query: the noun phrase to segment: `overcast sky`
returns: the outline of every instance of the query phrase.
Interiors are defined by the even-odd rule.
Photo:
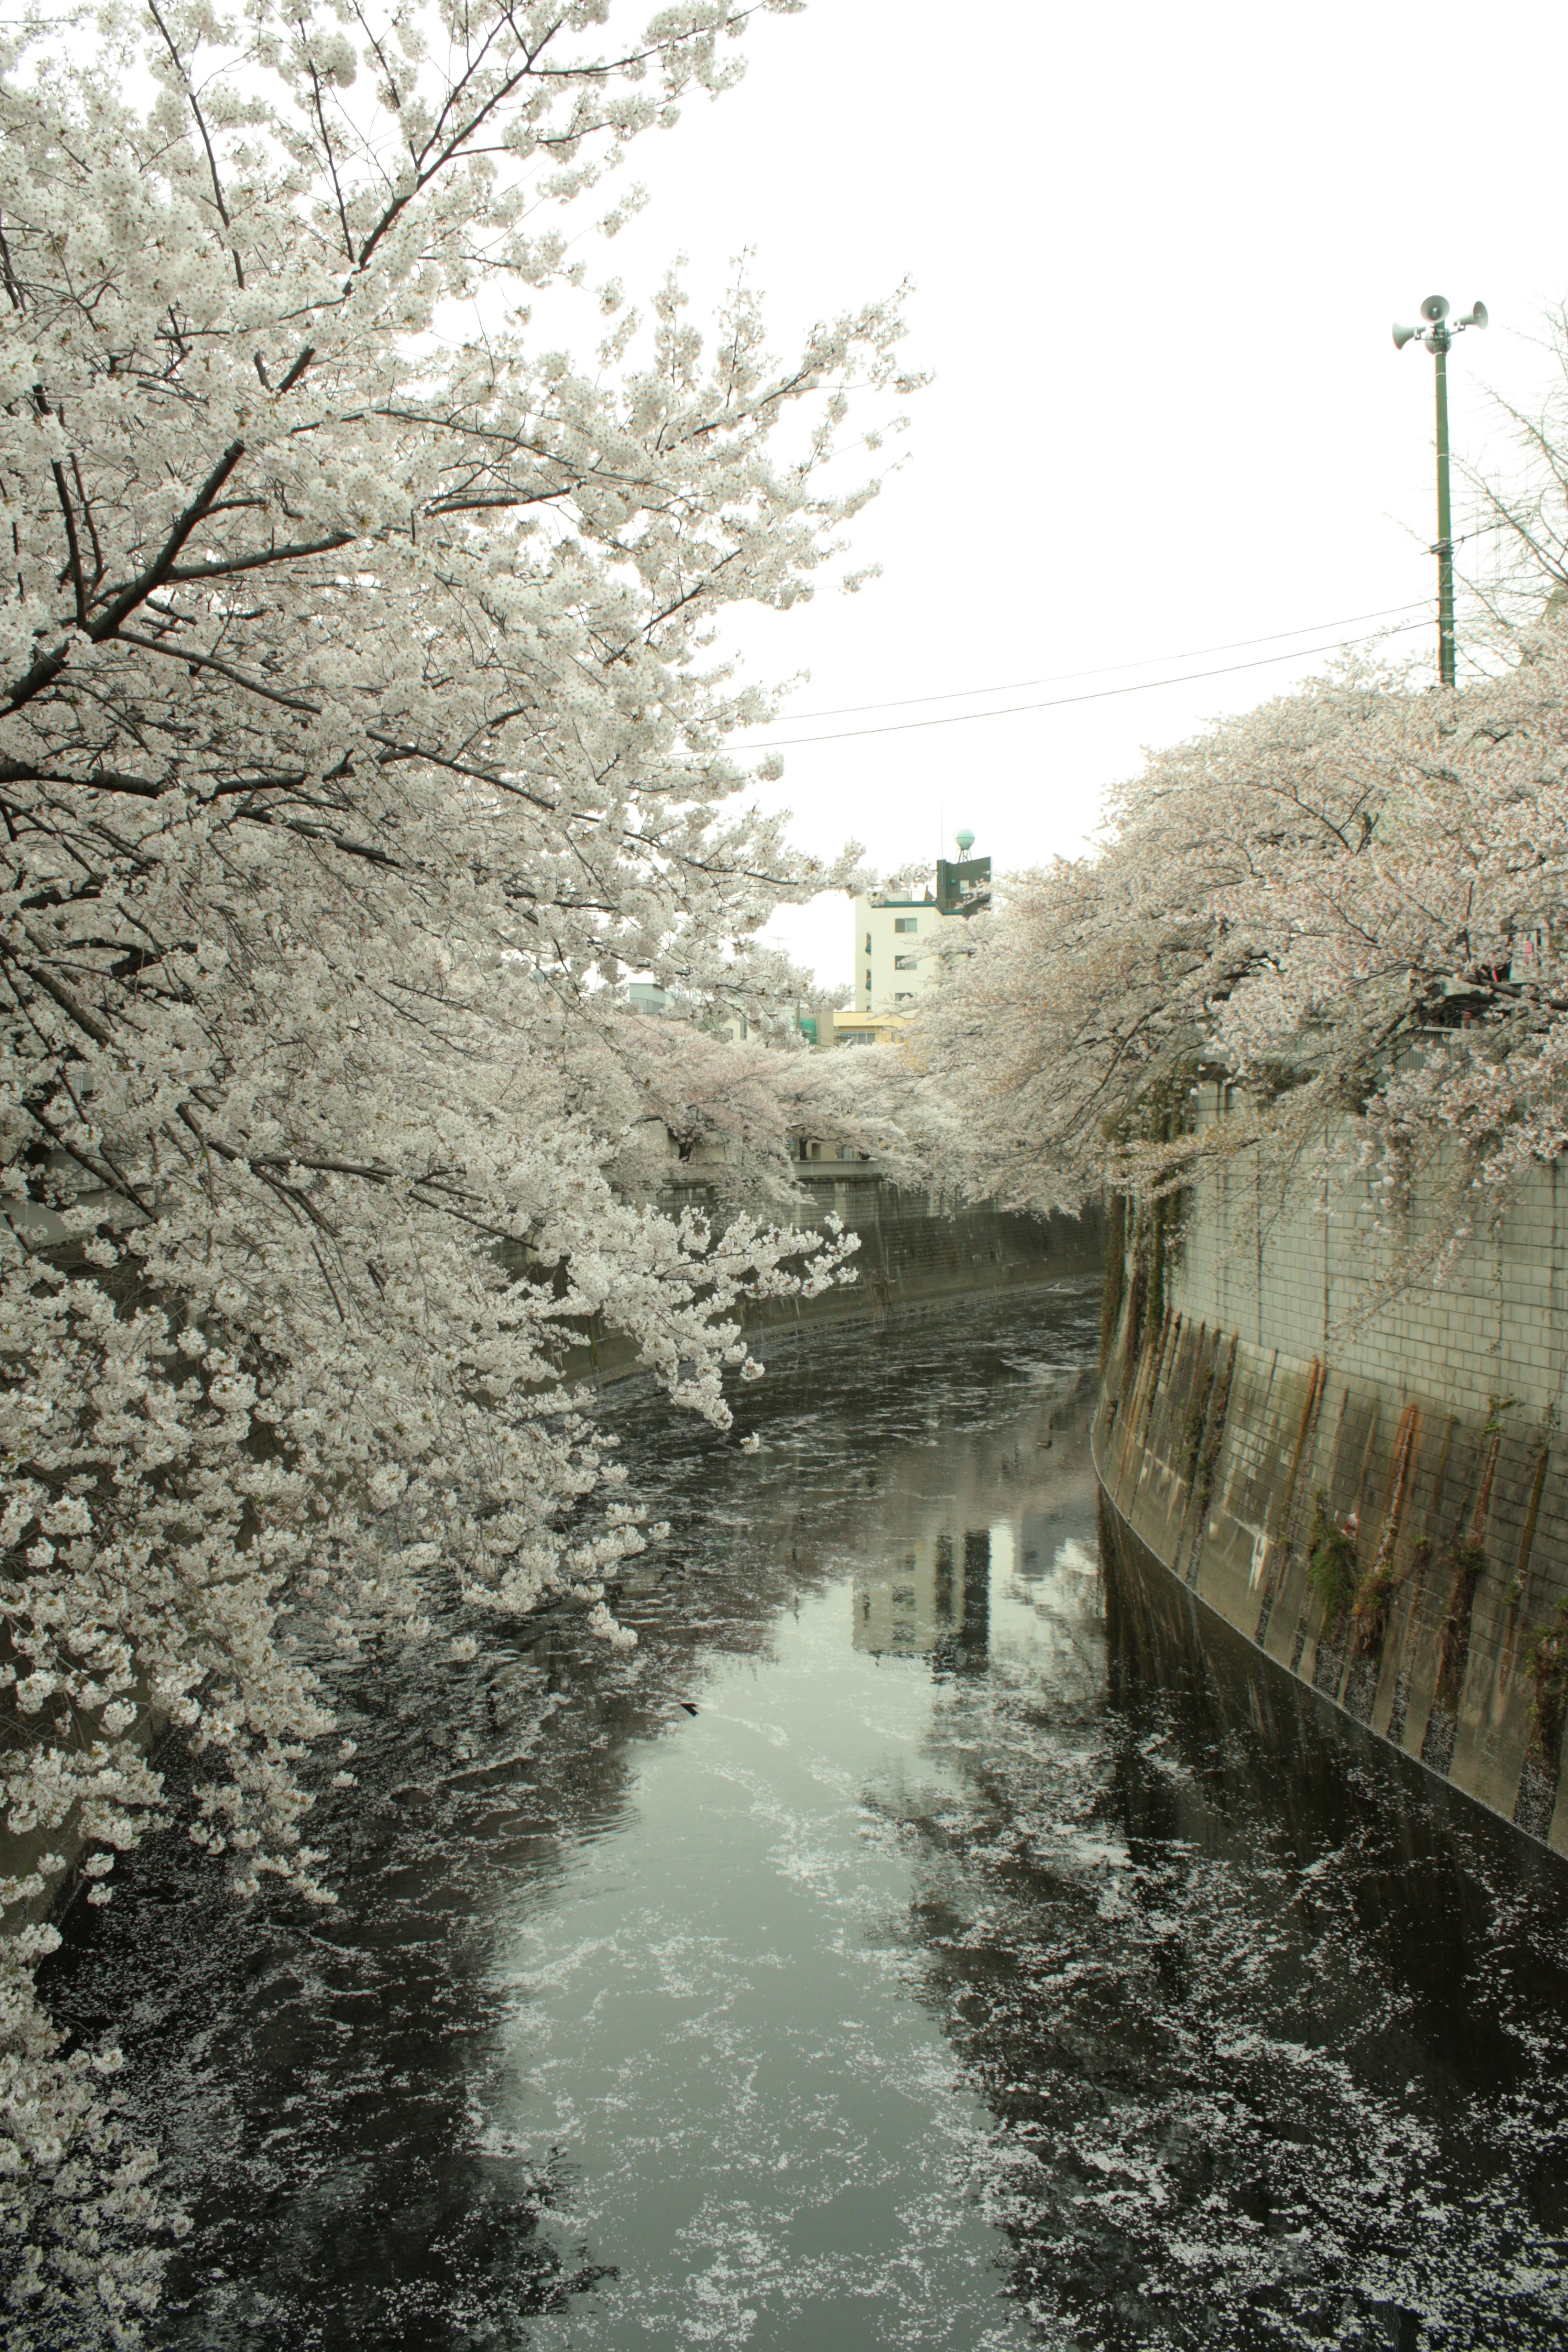
[[[721,288],[731,255],[751,247],[781,348],[812,321],[914,278],[910,358],[935,377],[914,403],[905,465],[857,528],[856,554],[885,567],[875,585],[746,627],[746,657],[760,677],[811,672],[794,706],[801,715],[1051,677],[1033,697],[1087,693],[1149,673],[1063,677],[1161,656],[1189,672],[1273,655],[1278,632],[1312,648],[1373,625],[1347,621],[1434,597],[1433,362],[1418,346],[1395,354],[1389,324],[1439,290],[1461,311],[1483,297],[1494,323],[1462,337],[1449,371],[1455,446],[1502,468],[1510,461],[1486,386],[1527,405],[1548,387],[1542,311],[1568,291],[1561,131],[1568,18],[1562,5],[1337,3],[1292,11],[1196,0],[1069,8],[1008,0],[962,9],[919,0],[814,0],[804,16],[761,21],[743,88],[637,145],[631,164],[654,201],[605,257],[636,295],[681,250],[700,296]],[[928,855],[963,824],[1005,873],[1081,842],[1107,785],[1137,770],[1143,746],[1173,742],[1324,666],[1318,652],[1284,664],[1058,709],[793,748],[777,793],[803,845],[831,852],[852,833],[886,868]],[[781,919],[775,931],[828,982],[850,978],[850,912],[842,898]],[[788,719],[778,738],[875,729],[976,707],[964,702]]]

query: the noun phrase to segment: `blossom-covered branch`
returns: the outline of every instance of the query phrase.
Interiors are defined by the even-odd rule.
[[[1352,666],[1151,761],[1114,802],[1099,854],[1020,878],[1002,913],[974,927],[981,952],[934,996],[919,1051],[963,1112],[966,1181],[1019,1203],[1075,1205],[1107,1181],[1150,1192],[1203,1180],[1246,1151],[1280,1186],[1309,1159],[1324,1173],[1370,1168],[1395,1204],[1421,1174],[1433,1213],[1422,1221],[1424,1265],[1435,1265],[1504,1206],[1532,1169],[1568,1144],[1562,1086],[1568,1043],[1568,630],[1551,614],[1517,639],[1514,665],[1453,695]],[[1228,1116],[1194,1128],[1187,1106],[1200,1072],[1224,1082]]]
[[[194,1833],[252,1892],[268,1877],[330,1900],[308,1832],[304,1760],[331,1727],[331,1661],[426,1633],[442,1593],[510,1612],[563,1592],[590,1604],[646,1536],[585,1407],[558,1379],[571,1331],[590,1315],[624,1329],[674,1401],[725,1426],[724,1378],[757,1374],[739,1323],[743,1299],[839,1279],[849,1247],[756,1222],[668,1216],[612,1178],[670,1076],[652,1025],[623,1017],[616,982],[643,970],[699,1003],[749,997],[767,962],[747,948],[775,906],[851,875],[796,855],[724,742],[767,698],[736,684],[713,645],[726,606],[807,596],[875,483],[837,476],[847,399],[900,399],[896,305],[825,323],[781,363],[743,285],[705,341],[670,281],[639,315],[606,288],[592,363],[533,346],[519,300],[582,275],[539,207],[584,194],[635,135],[732,79],[746,6],[686,0],[639,27],[603,0],[473,7],[163,1],[0,47],[0,482],[6,533],[0,593],[0,1436],[8,1464],[0,1603],[0,1742],[15,1927],[87,1847],[92,1901],[110,1899],[112,1857],[166,1814],[148,1732],[181,1727],[205,1762]],[[25,1969],[53,1932],[34,1923],[5,1947],[0,2131],[23,2263],[12,2309],[43,2344],[91,2319],[126,2341],[154,2276],[92,2235],[137,2170],[33,2007]],[[758,1149],[775,1152],[786,1100],[753,1106]]]

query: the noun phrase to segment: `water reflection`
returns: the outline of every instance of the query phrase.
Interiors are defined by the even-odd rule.
[[[996,1606],[989,1675],[956,1687],[932,1725],[933,1783],[899,1818],[918,1864],[914,1936],[925,1956],[924,1992],[992,2111],[993,2210],[1015,2248],[1013,2287],[1046,2341],[1130,2351],[1151,2345],[1427,2347],[1561,2344],[1568,2316],[1568,1916],[1562,1867],[1314,1707],[1283,1675],[1265,1681],[1228,1628],[1197,1619],[1163,1572],[1111,1560],[1109,1579],[1069,1537],[1044,1574]]]
[[[449,1682],[347,1687],[366,1804],[322,1822],[343,1857],[336,1916],[231,1911],[177,1838],[135,1860],[114,1907],[76,1922],[52,1988],[68,2020],[131,2013],[132,2085],[196,2214],[160,2339],[179,2347],[751,2347],[751,2352],[1049,2347],[1544,2346],[1561,2341],[1568,2229],[1568,1927],[1561,1867],[1315,1713],[1295,1685],[1261,1680],[1223,1627],[1186,1622],[1176,1590],[1102,1563],[1085,1428],[1097,1302],[1074,1293],[1021,1303],[982,1340],[931,1328],[783,1353],[750,1413],[764,1451],[753,1458],[631,1396],[621,1402],[628,1463],[673,1536],[621,1595],[642,1645],[613,1661],[563,1623],[498,1642]]]
[[[988,1653],[991,1530],[968,1530],[956,1538],[962,1566],[955,1575],[955,1537],[949,1531],[932,1533],[917,1542],[894,1568],[867,1565],[856,1570],[853,1588],[852,1638],[855,1648],[877,1655],[932,1657],[942,1668],[983,1669]]]

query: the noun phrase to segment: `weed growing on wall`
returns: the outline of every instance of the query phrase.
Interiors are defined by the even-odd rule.
[[[1356,1649],[1362,1655],[1369,1655],[1380,1650],[1385,1634],[1393,1595],[1399,1580],[1394,1575],[1391,1558],[1385,1558],[1377,1562],[1355,1594],[1352,1608]]]
[[[1102,1301],[1101,1335],[1100,1363],[1102,1373],[1108,1364],[1120,1320],[1125,1292],[1127,1274],[1127,1199],[1124,1193],[1113,1191],[1108,1194],[1106,1207],[1105,1282]]]
[[[1196,1474],[1215,1377],[1215,1369],[1212,1360],[1197,1387],[1189,1406],[1184,1432],[1184,1475],[1191,1481]]]
[[[1468,1652],[1475,1591],[1487,1559],[1483,1544],[1474,1539],[1455,1547],[1456,1582],[1439,1637],[1439,1663],[1435,1704],[1452,1708],[1457,1705]]]
[[[1309,1578],[1322,1605],[1325,1626],[1335,1622],[1355,1594],[1355,1540],[1339,1524],[1329,1510],[1327,1494],[1320,1489],[1315,1496],[1313,1519],[1310,1536],[1307,1564]]]
[[[1197,1466],[1197,1504],[1200,1519],[1207,1511],[1212,1496],[1219,1454],[1223,1444],[1236,1359],[1236,1344],[1233,1340],[1215,1390],[1209,1422],[1209,1433]]]
[[[1552,1618],[1536,1629],[1526,1673],[1534,1691],[1531,1714],[1531,1745],[1554,1773],[1561,1754],[1565,1716],[1568,1712],[1568,1596],[1559,1602]]]

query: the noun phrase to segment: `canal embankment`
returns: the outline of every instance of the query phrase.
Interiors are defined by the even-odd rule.
[[[1192,1195],[1151,1254],[1148,1235],[1116,1233],[1108,1353],[1093,1440],[1104,1499],[1123,1532],[1198,1603],[1214,1611],[1272,1663],[1409,1758],[1559,1853],[1568,1854],[1568,1794],[1563,1773],[1564,1652],[1568,1650],[1568,1450],[1560,1418],[1568,1360],[1568,1200],[1554,1165],[1544,1168],[1500,1227],[1473,1241],[1445,1276],[1389,1283],[1394,1249],[1409,1245],[1427,1206],[1411,1202],[1404,1237],[1388,1235],[1367,1188],[1352,1186],[1331,1206],[1316,1192],[1268,1213],[1246,1169]]]
[[[746,1301],[739,1316],[745,1332],[771,1344],[859,1324],[881,1330],[920,1315],[958,1308],[1081,1276],[1100,1276],[1104,1265],[1104,1226],[1098,1204],[1078,1216],[1037,1217],[982,1205],[953,1205],[931,1193],[902,1190],[865,1161],[850,1157],[798,1163],[795,1171],[804,1198],[793,1214],[798,1229],[825,1233],[829,1216],[858,1237],[853,1282],[810,1297]],[[635,1343],[595,1321],[563,1365],[566,1378],[609,1382],[639,1369]]]

